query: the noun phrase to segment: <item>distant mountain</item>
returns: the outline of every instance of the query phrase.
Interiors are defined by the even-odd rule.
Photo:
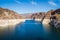
[[[23,17],[23,16],[13,11],[8,9],[0,8],[0,19],[22,19]]]
[[[26,19],[32,19],[30,18],[33,13],[26,13],[24,14],[20,14]]]
[[[51,14],[55,14],[55,15],[59,20],[60,18],[59,19],[60,15],[60,9],[55,9],[57,10],[51,10],[47,12],[44,12],[32,13],[25,14],[25,17],[29,19],[32,19],[34,16],[37,20],[38,19],[42,18],[45,14],[47,14],[45,18],[46,19],[50,19]]]
[[[37,20],[38,19],[42,18],[45,14],[45,12],[39,12],[37,13],[31,13],[21,14],[27,19],[32,19],[34,16]]]
[[[35,13],[31,15],[31,18],[36,17],[34,18],[39,19],[43,17],[46,13],[44,12],[37,12],[39,13]]]
[[[36,19],[40,19],[41,18],[47,13],[46,17],[45,18],[45,19],[49,19],[51,15],[51,14],[55,14],[57,17],[58,19],[60,16],[60,9],[53,10],[47,11],[49,12],[41,12],[35,13],[31,13],[19,14],[14,11],[7,9],[1,8],[0,6],[0,19],[32,19],[34,16]]]

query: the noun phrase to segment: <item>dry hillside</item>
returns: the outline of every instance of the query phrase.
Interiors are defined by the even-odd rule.
[[[13,11],[8,9],[0,8],[0,19],[22,19],[24,17],[19,14]]]

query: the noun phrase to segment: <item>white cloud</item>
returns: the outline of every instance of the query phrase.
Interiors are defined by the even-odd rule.
[[[21,2],[17,0],[14,0],[16,3],[21,4]]]
[[[48,2],[50,5],[57,6],[57,4],[56,3],[52,1],[48,1]]]
[[[32,6],[33,5],[37,5],[37,2],[31,1]]]

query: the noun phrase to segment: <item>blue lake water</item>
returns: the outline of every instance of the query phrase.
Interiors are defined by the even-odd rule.
[[[34,20],[27,20],[24,22],[16,25],[15,28],[14,33],[12,34],[6,32],[6,35],[2,35],[5,37],[3,38],[2,36],[3,40],[28,40],[26,39],[31,40],[49,40],[47,39],[53,40],[58,39],[58,35],[56,35],[56,33],[54,29],[56,28],[52,28],[51,31],[52,29],[51,33],[48,33],[47,30],[46,31],[42,23]]]
[[[46,39],[48,36],[48,34],[43,25],[42,22],[38,22],[34,20],[26,20],[25,22],[20,25],[19,24],[17,25],[15,30],[16,34],[16,37],[22,38],[25,39],[23,38],[28,39],[26,38],[32,39],[30,38],[35,39]]]

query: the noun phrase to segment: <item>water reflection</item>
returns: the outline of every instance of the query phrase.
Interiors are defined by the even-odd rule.
[[[60,39],[59,36],[60,36],[60,34],[56,30],[57,30],[55,27],[52,27],[50,26],[48,27],[50,29],[49,30],[46,28],[46,25],[44,25],[42,23],[34,20],[26,20],[25,22],[22,23],[20,23],[16,25],[14,30],[12,30],[10,31],[9,28],[5,28],[3,32],[1,32],[1,34],[0,34],[1,35],[0,37],[2,37],[3,40],[18,40],[18,39],[21,39],[21,40],[28,39],[29,40],[30,39],[30,40],[38,40],[39,39],[39,40],[57,40],[57,39]],[[49,31],[49,32],[48,32]],[[2,34],[2,35],[1,34]]]
[[[16,32],[16,36],[20,38],[27,38],[31,39],[32,38],[39,39],[43,38],[41,39],[46,39],[48,37],[47,34],[48,36],[47,32],[44,27],[42,23],[34,20],[26,20],[25,22],[20,25],[19,23],[16,27],[16,31],[14,32]]]

